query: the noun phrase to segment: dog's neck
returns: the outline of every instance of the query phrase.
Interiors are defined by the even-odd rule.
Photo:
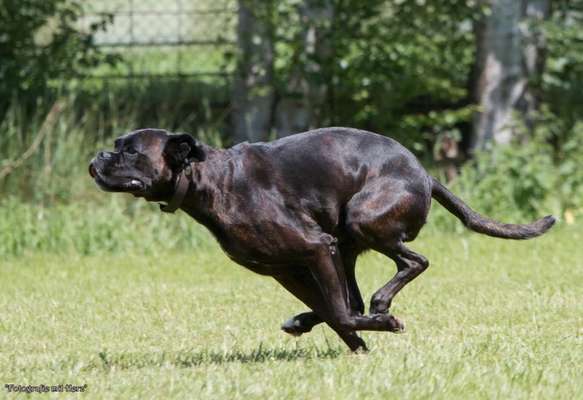
[[[168,213],[173,213],[180,208],[188,192],[191,185],[192,179],[192,162],[186,162],[184,167],[178,175],[176,181],[173,194],[169,201],[165,204],[160,204],[161,211]]]
[[[201,170],[205,170],[201,165],[206,161],[199,161],[191,159],[193,160],[185,160],[185,161],[180,171],[176,176],[171,196],[163,200],[163,203],[160,203],[160,210],[167,213],[173,213],[177,210],[183,208],[183,203],[190,197],[194,196],[196,182],[201,180]],[[212,159],[220,152],[210,146],[202,144],[206,158]]]
[[[190,174],[181,173],[175,183],[175,190],[172,198],[168,200],[169,204],[176,197],[183,197],[178,207],[188,214],[193,218],[204,225],[212,231],[212,225],[216,224],[215,215],[209,211],[218,207],[223,201],[224,190],[222,190],[222,185],[229,181],[232,170],[231,161],[226,151],[213,149],[213,151],[207,154],[205,161],[199,162],[194,162],[190,164]],[[188,182],[187,189],[184,194],[175,192],[182,182],[181,178]]]

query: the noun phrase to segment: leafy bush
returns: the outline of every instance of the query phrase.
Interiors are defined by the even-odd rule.
[[[557,1],[556,9],[551,19],[544,24],[548,52],[546,65],[541,84],[543,90],[545,106],[562,122],[562,127],[554,132],[556,143],[560,146],[576,123],[582,121],[581,104],[583,104],[583,54],[583,32],[581,28],[583,21],[583,1],[579,0],[572,1]]]
[[[106,17],[93,23],[82,31],[78,23],[82,13],[81,1],[76,0],[3,0],[0,4],[0,21],[10,21],[0,24],[0,108],[0,117],[12,98],[17,97],[21,101],[31,99],[44,94],[52,79],[68,79],[77,74],[102,62],[114,62],[116,57],[100,53],[93,42],[93,35],[110,21],[110,17]]]
[[[276,2],[275,12],[266,16],[273,19],[276,53],[275,76],[279,92],[285,92],[290,80],[298,69],[310,85],[325,87],[327,98],[322,110],[317,111],[323,125],[338,125],[355,126],[390,135],[420,154],[430,149],[438,134],[459,135],[458,126],[472,120],[467,81],[474,61],[474,34],[472,30],[473,21],[481,16],[482,7],[479,3],[465,0],[416,1],[362,1],[358,0],[336,1],[301,1]],[[302,7],[318,7],[333,6],[333,17],[310,22],[318,32],[316,40],[324,43],[324,50],[315,52],[305,42],[306,20],[298,10]]]
[[[449,185],[452,190],[477,211],[498,220],[521,223],[528,222],[550,213],[560,216],[566,211],[577,213],[583,211],[583,127],[583,123],[576,124],[571,132],[566,135],[568,139],[561,148],[559,154],[554,151],[552,143],[547,137],[555,124],[560,122],[551,119],[540,125],[535,136],[528,141],[518,141],[508,146],[497,146],[476,155],[474,159],[464,165],[461,169],[459,178]],[[435,207],[432,218],[440,230],[462,229],[445,210]]]
[[[562,200],[562,209],[578,209],[583,207],[583,121],[575,124],[571,131],[567,136],[568,138],[562,147],[558,156],[559,162],[559,166],[557,176],[557,190]]]

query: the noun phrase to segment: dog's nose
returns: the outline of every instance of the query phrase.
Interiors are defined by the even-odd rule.
[[[98,153],[98,158],[105,160],[107,160],[111,158],[112,157],[112,153],[102,151]]]

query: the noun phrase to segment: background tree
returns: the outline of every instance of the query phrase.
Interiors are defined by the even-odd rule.
[[[233,138],[235,142],[248,141],[259,141],[267,138],[271,129],[272,113],[274,98],[273,75],[274,50],[273,35],[273,5],[271,1],[249,0],[238,0],[237,44],[238,48],[237,61],[232,92],[232,106]]]
[[[280,137],[303,131],[323,125],[326,121],[325,106],[329,97],[326,75],[329,71],[333,51],[331,41],[334,12],[334,0],[307,0],[293,7],[280,6],[282,17],[297,18],[297,30],[291,32],[290,40],[292,55],[288,68],[286,79],[281,81],[275,117],[275,128],[278,136]],[[280,30],[283,37],[290,34],[284,30]]]
[[[489,0],[485,2],[489,9],[476,25],[476,64],[477,70],[476,79],[473,85],[475,101],[479,108],[474,118],[473,131],[470,143],[470,151],[483,149],[492,141],[497,143],[508,144],[516,133],[515,114],[519,113],[531,130],[533,129],[534,115],[539,103],[534,82],[540,79],[544,66],[544,42],[540,27],[540,23],[549,17],[551,3],[547,0]]]

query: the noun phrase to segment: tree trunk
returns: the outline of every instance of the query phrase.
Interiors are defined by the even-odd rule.
[[[525,40],[524,55],[524,69],[529,82],[529,90],[525,91],[524,102],[519,105],[519,109],[524,115],[527,128],[532,132],[534,128],[536,114],[539,108],[540,99],[540,95],[537,90],[540,86],[540,80],[544,71],[546,59],[546,42],[542,30],[536,24],[548,19],[551,13],[551,0],[531,0],[526,1],[525,15],[528,23],[524,31]]]
[[[504,144],[510,142],[516,133],[516,125],[512,123],[514,115],[518,112],[531,130],[533,124],[532,113],[538,107],[533,88],[529,86],[529,80],[540,75],[544,64],[542,35],[533,28],[531,23],[547,18],[549,13],[549,0],[489,0],[490,12],[476,27],[477,53],[477,78],[473,86],[475,101],[479,108],[474,118],[473,133],[470,143],[470,151],[485,149],[492,142]]]
[[[323,65],[328,62],[331,54],[331,47],[328,38],[334,9],[332,0],[308,0],[299,5],[299,11],[303,25],[300,49],[300,61],[292,69],[287,85],[282,91],[276,110],[276,129],[278,138],[319,126],[323,121],[323,111],[327,94],[327,87],[323,78],[324,70]]]
[[[234,131],[233,136],[236,142],[248,141],[253,142],[268,139],[270,131],[274,98],[273,82],[273,61],[274,57],[273,38],[269,15],[271,3],[270,1],[249,0],[239,0],[237,36],[238,52],[238,61],[234,79],[232,94],[232,119]]]

